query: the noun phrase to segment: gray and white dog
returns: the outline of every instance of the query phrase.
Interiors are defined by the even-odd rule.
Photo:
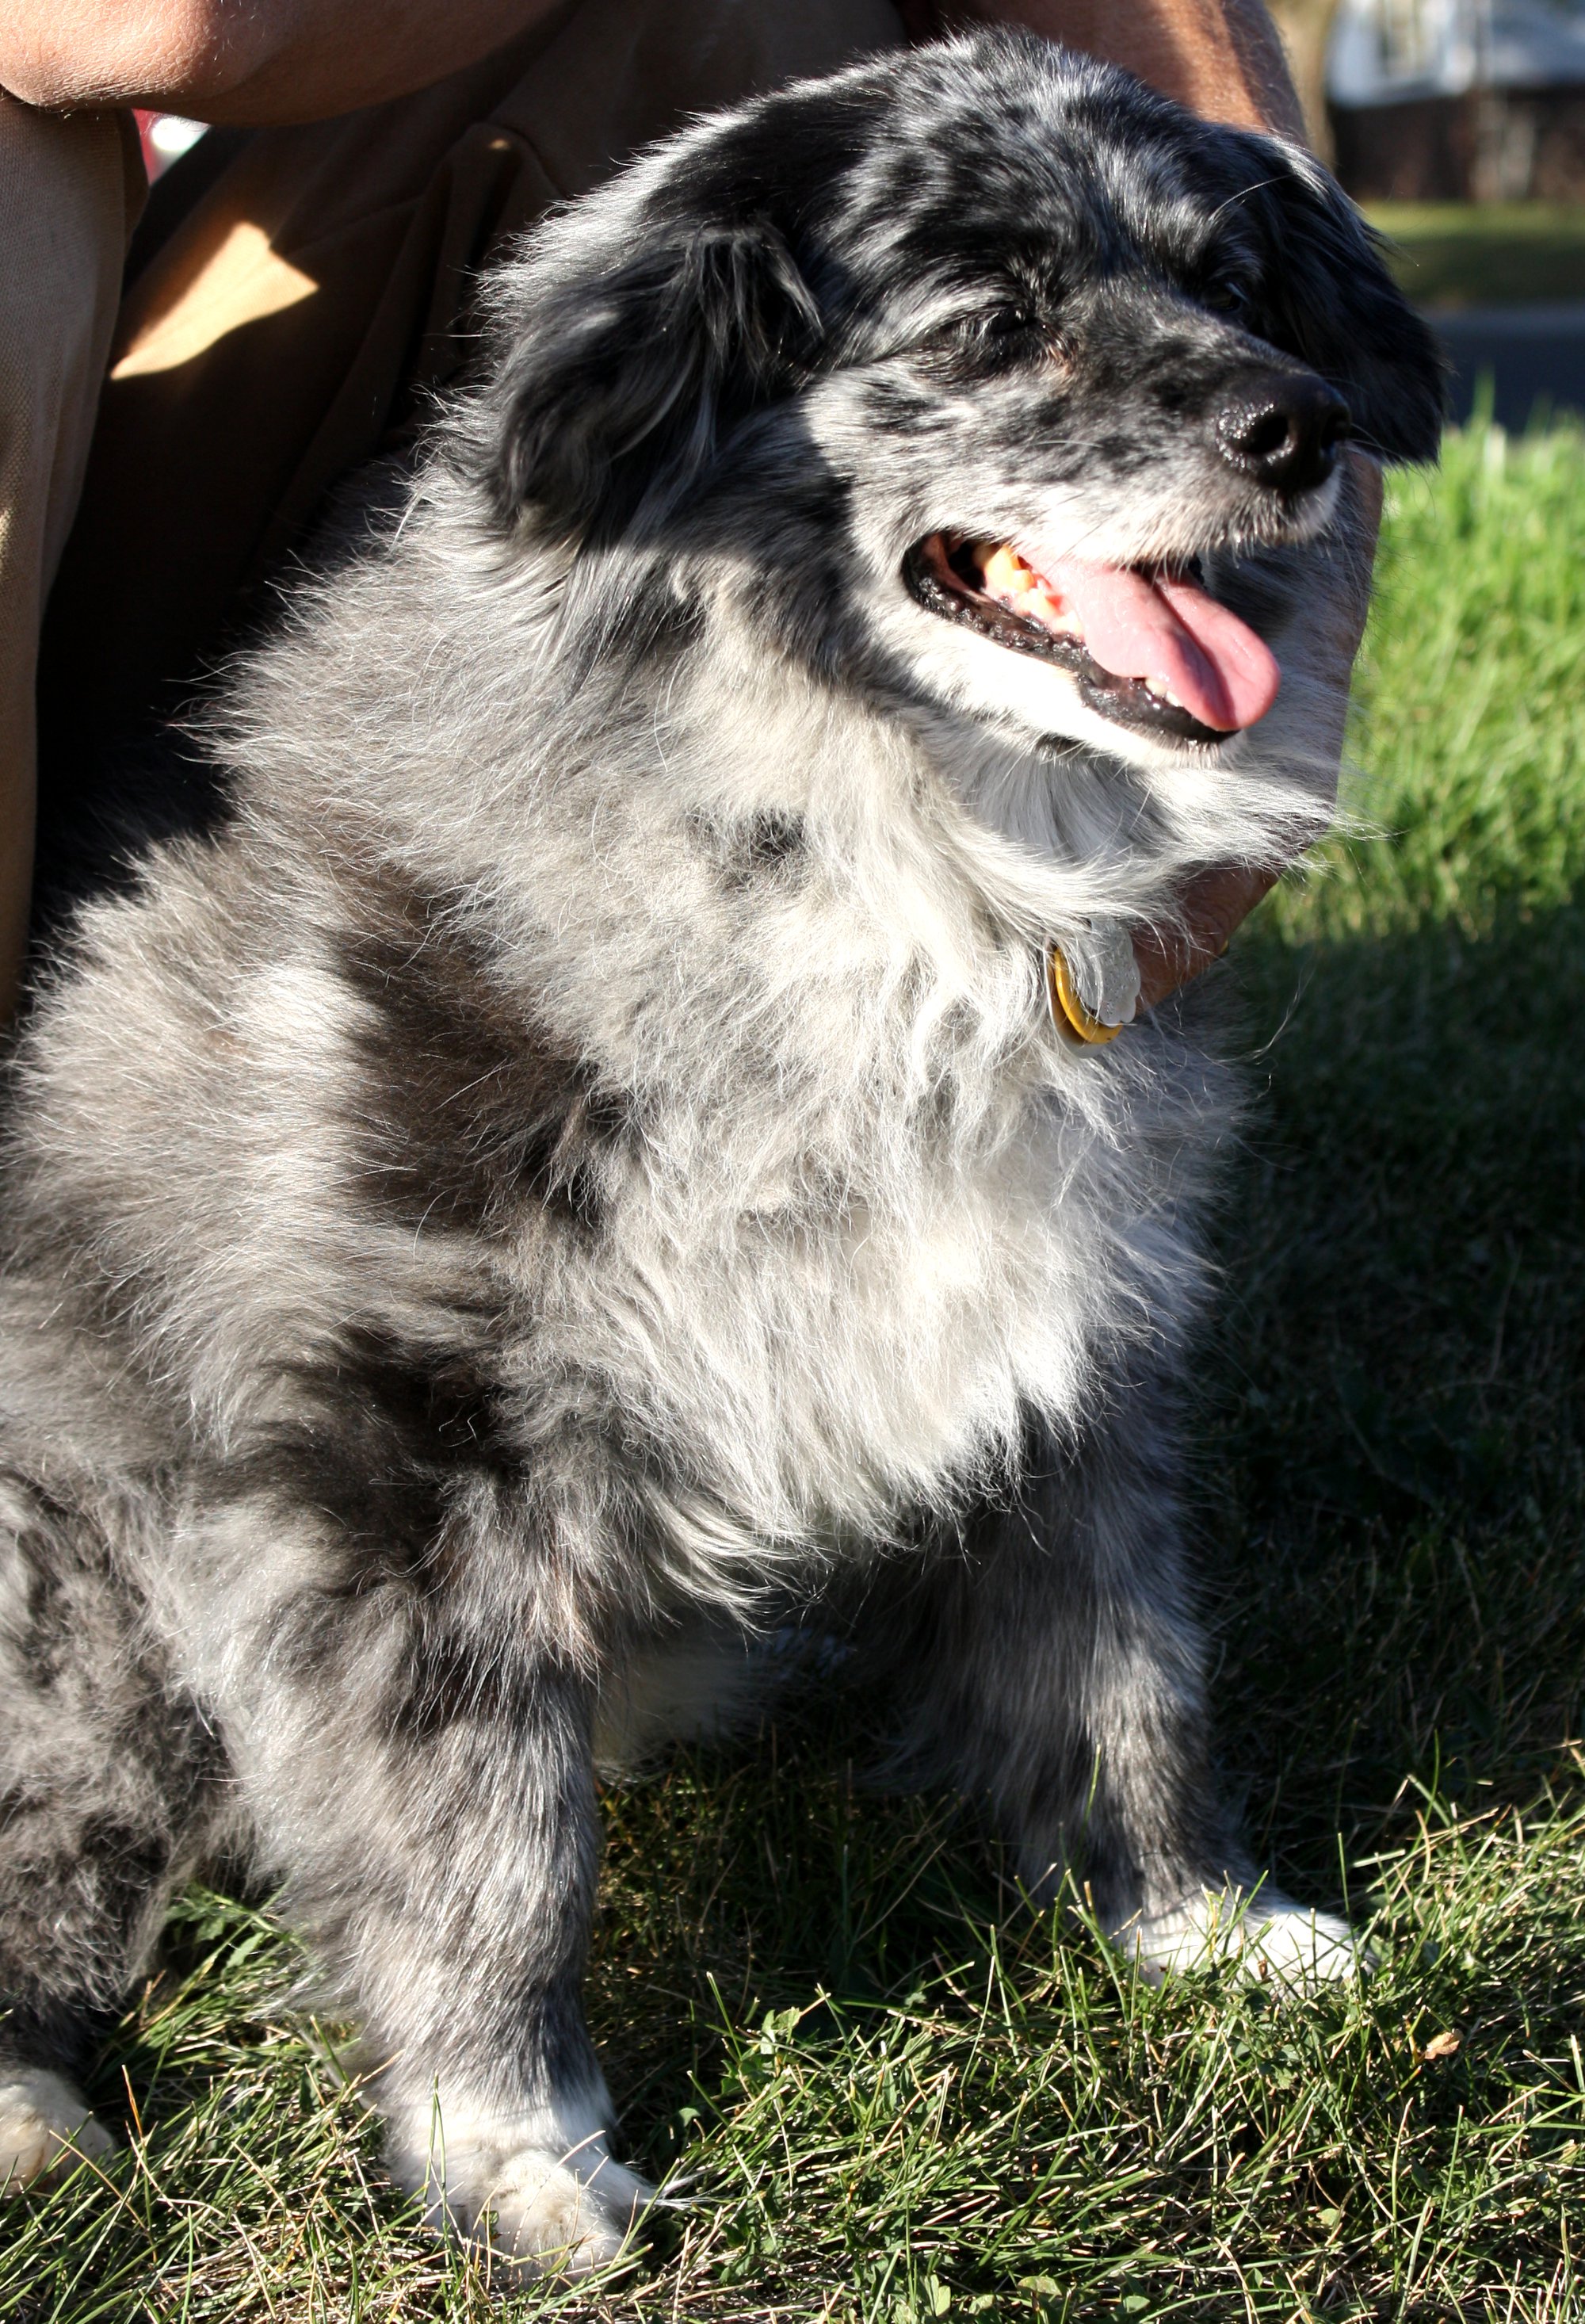
[[[133,893],[84,910],[20,1046],[9,1120],[0,1352],[1,2173],[16,2182],[104,2138],[69,2079],[76,2054],[147,1960],[172,1885],[216,1855],[251,1857],[363,2029],[397,2177],[525,2268],[609,2256],[647,2190],[609,2154],[610,2107],[578,2004],[598,1855],[596,1730],[642,1749],[704,1684],[703,1645],[829,1589],[898,1686],[919,1756],[991,1812],[1038,1896],[1078,1858],[1101,1921],[1150,1974],[1218,1948],[1257,1951],[1274,1974],[1348,1973],[1346,1929],[1256,1886],[1209,1783],[1203,1667],[1175,1508],[1174,1381],[1203,1277],[1196,1211],[1232,1099],[1184,1001],[1083,1049],[1060,1038],[1045,993],[1052,947],[1103,1032],[1131,1011],[1129,928],[1163,925],[1196,866],[1284,862],[1327,821],[1344,687],[1327,625],[1363,585],[1352,438],[1380,459],[1433,454],[1440,394],[1433,351],[1333,182],[1294,146],[1199,123],[1121,74],[1014,37],[990,36],[874,62],[696,124],[540,229],[493,281],[486,372],[438,421],[401,512],[291,603],[279,634],[231,677],[209,734],[235,788],[219,836],[157,848]]]

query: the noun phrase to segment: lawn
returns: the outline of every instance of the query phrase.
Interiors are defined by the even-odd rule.
[[[1441,308],[1585,300],[1585,207],[1538,203],[1491,204],[1420,204],[1385,202],[1368,205],[1369,219],[1389,241],[1392,264],[1405,291],[1420,305]]]
[[[1346,1901],[1379,1946],[1380,1969],[1364,1989],[1295,2001],[1219,1978],[1144,1990],[1084,1931],[999,1910],[995,1862],[944,1802],[886,1797],[854,1775],[869,1746],[862,1707],[842,1702],[790,1721],[760,1749],[689,1757],[609,1803],[610,1845],[591,1999],[639,2158],[690,2175],[692,2202],[666,2214],[650,2264],[604,2291],[525,2295],[514,2314],[617,2319],[1575,2319],[1585,2316],[1585,435],[1561,430],[1517,445],[1479,429],[1451,440],[1442,475],[1394,483],[1379,603],[1359,687],[1358,805],[1387,835],[1336,845],[1315,877],[1279,895],[1234,947],[1256,1108],[1223,1218],[1227,1299],[1203,1362],[1201,1519],[1221,1643],[1220,1748],[1253,1839],[1305,1899]],[[7,2215],[0,2253],[0,2318],[303,2323],[489,2314],[482,2277],[428,2243],[378,2175],[376,2138],[325,2029],[289,2015],[291,1950],[258,1913],[197,1894],[176,1916],[166,1965],[104,2051],[95,2089],[130,2140],[124,2157]]]

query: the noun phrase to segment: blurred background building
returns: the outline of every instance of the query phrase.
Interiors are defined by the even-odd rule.
[[[1450,411],[1460,420],[1482,408],[1510,429],[1567,410],[1585,413],[1585,0],[1268,0],[1285,41],[1312,142],[1385,238],[1387,254],[1405,290],[1434,322],[1450,364]]]
[[[1328,28],[1325,66],[1327,122],[1336,169],[1356,199],[1574,202],[1585,197],[1585,0],[1340,0]]]

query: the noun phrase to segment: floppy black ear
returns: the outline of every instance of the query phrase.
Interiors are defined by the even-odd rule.
[[[610,242],[585,255],[561,246],[514,271],[496,305],[498,364],[474,435],[475,459],[498,517],[511,524],[527,511],[558,535],[581,540],[615,538],[640,519],[673,508],[711,466],[718,444],[737,420],[788,391],[804,371],[817,340],[820,315],[784,240],[768,223],[657,229],[635,219],[635,249],[621,253]]]
[[[1356,441],[1388,460],[1429,461],[1436,456],[1445,403],[1445,364],[1433,333],[1399,291],[1381,258],[1378,241],[1334,180],[1312,157],[1286,145],[1276,148],[1286,166],[1262,190],[1274,245],[1271,296],[1278,339],[1343,393],[1352,415]]]

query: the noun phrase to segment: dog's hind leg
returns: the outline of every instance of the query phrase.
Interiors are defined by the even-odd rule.
[[[192,1865],[215,1813],[219,1748],[164,1674],[133,1592],[118,1572],[102,1528],[85,1512],[16,1474],[0,1474],[0,2187],[13,2189],[105,2151],[111,2144],[73,2080],[98,2021],[127,1994],[156,1939],[172,1886]]]
[[[1068,1450],[1035,1430],[1017,1497],[981,1514],[962,1538],[935,1554],[910,1617],[902,1677],[915,1695],[923,1757],[989,1807],[1000,1831],[1016,1847],[1021,1877],[1037,1899],[1053,1896],[1071,1868],[1109,1936],[1152,1978],[1227,1951],[1245,1953],[1261,1972],[1292,1978],[1349,1975],[1359,1960],[1344,1923],[1299,1909],[1258,1880],[1225,1826],[1209,1766],[1203,1637],[1192,1605],[1176,1495],[1171,1384],[1144,1376],[1113,1387],[1100,1421]]]

